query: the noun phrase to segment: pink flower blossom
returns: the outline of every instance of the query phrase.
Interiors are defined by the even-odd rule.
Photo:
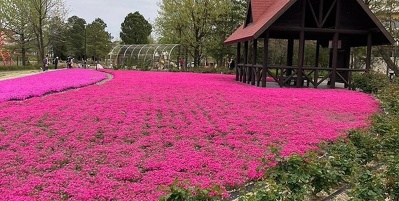
[[[11,84],[13,90],[2,91],[0,108],[0,194],[6,200],[58,200],[62,199],[83,200],[156,200],[165,193],[165,188],[176,180],[187,181],[190,185],[204,188],[219,185],[227,189],[242,185],[261,176],[257,169],[270,154],[269,145],[274,144],[281,147],[283,154],[302,153],[315,148],[318,143],[337,139],[351,129],[367,127],[371,114],[379,112],[379,103],[369,95],[346,90],[335,90],[260,88],[236,82],[231,75],[208,75],[188,73],[172,73],[121,71],[105,71],[114,75],[114,79],[102,85],[91,85],[75,90],[38,97],[49,92],[84,86],[104,79],[104,73],[84,70],[63,70],[0,83],[0,88]],[[24,101],[7,101],[15,97],[19,99],[31,98]],[[17,89],[19,83],[30,86]],[[96,77],[89,81],[86,77]]]
[[[77,88],[95,83],[107,78],[105,74],[100,72],[91,70],[75,69],[66,69],[64,70],[60,70],[48,72],[44,72],[39,74],[30,76],[12,79],[0,81],[0,102],[11,100],[23,100],[31,97],[35,97],[54,92],[59,92],[68,89]]]

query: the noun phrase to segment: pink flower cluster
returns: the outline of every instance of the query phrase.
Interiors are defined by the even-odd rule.
[[[64,90],[73,88],[77,88],[95,83],[107,78],[106,74],[96,71],[92,70],[76,69],[64,69],[66,70],[61,70],[39,73],[41,74],[34,75],[13,79],[0,81],[0,102],[11,100],[23,100],[27,98],[38,96],[54,92],[59,92]]]
[[[234,76],[224,75],[122,71],[107,71],[114,75],[114,79],[102,85],[91,85],[80,89],[43,97],[35,97],[22,102],[0,102],[0,194],[4,200],[58,200],[62,199],[83,200],[156,200],[165,193],[165,188],[176,180],[187,181],[192,185],[204,188],[220,185],[227,189],[241,185],[262,175],[257,170],[263,159],[270,154],[268,145],[274,144],[282,147],[283,154],[302,153],[315,147],[317,143],[336,139],[350,129],[366,127],[371,114],[379,111],[379,105],[371,96],[346,90],[335,90],[260,88],[234,81]],[[81,81],[72,76],[65,76],[63,80],[72,83]],[[47,73],[48,79],[53,75],[57,77],[70,71],[61,71],[53,74]],[[31,78],[38,83],[31,83],[32,87],[44,80]]]

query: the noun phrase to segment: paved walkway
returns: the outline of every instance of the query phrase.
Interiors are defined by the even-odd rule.
[[[42,72],[41,70],[25,70],[21,71],[0,71],[0,80],[4,80],[11,79],[19,77],[22,77],[35,74]]]

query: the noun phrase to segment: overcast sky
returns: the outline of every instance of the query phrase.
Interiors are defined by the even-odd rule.
[[[110,32],[114,39],[119,39],[119,35],[121,24],[129,13],[133,13],[137,11],[144,16],[144,18],[152,24],[157,16],[158,7],[157,3],[160,0],[64,0],[69,10],[68,18],[75,15],[86,20],[87,23],[91,23],[96,18],[101,18],[107,25],[107,31]]]

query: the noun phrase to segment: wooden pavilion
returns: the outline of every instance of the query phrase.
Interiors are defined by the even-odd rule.
[[[330,88],[335,88],[337,82],[344,83],[345,87],[351,87],[351,81],[352,73],[356,71],[365,72],[369,71],[371,67],[371,56],[372,46],[394,44],[394,39],[362,0],[250,0],[248,6],[246,20],[231,36],[226,39],[225,44],[237,44],[236,67],[236,80],[254,85],[266,87],[266,77],[271,76],[282,87],[293,82],[296,87],[302,87],[305,81],[316,88],[327,81]],[[285,39],[287,46],[287,56],[285,65],[274,65],[269,63],[269,55],[270,39]],[[366,69],[350,69],[351,47],[367,47]],[[316,45],[315,60],[312,66],[304,66],[306,41],[313,41]],[[323,67],[319,66],[321,46],[330,49],[329,66]],[[257,64],[259,49],[259,39],[263,39],[263,58],[262,64]],[[294,55],[294,42],[298,47],[298,51]],[[251,52],[251,58],[248,57]]]

